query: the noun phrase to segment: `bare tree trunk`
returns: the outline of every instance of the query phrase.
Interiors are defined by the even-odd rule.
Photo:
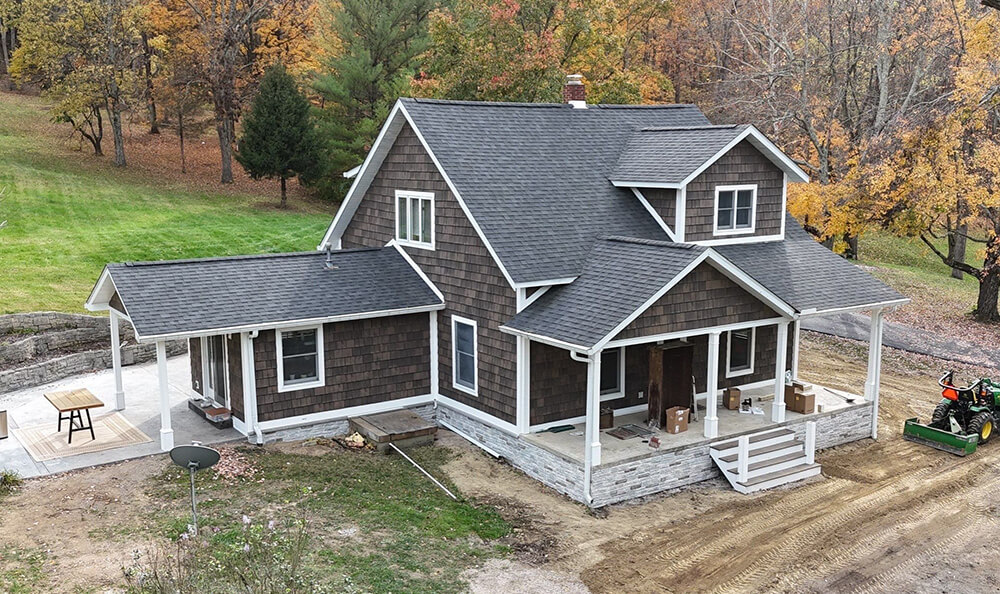
[[[843,234],[843,240],[847,245],[847,249],[845,250],[844,257],[850,260],[857,260],[859,256],[859,236],[848,233]]]
[[[186,174],[186,161],[185,154],[184,131],[184,118],[183,109],[178,111],[178,131],[180,147],[180,153],[182,169],[182,174]]]
[[[959,262],[965,262],[966,258],[968,226],[967,224],[960,224],[953,232],[949,232],[947,237],[948,241],[948,255],[949,259]],[[959,279],[963,279],[963,272],[958,268],[953,267],[951,273],[952,278]]]
[[[985,278],[980,279],[980,283],[975,318],[978,321],[991,323],[1000,322],[1000,312],[998,312],[998,299],[1000,299],[1000,274],[988,274]]]
[[[113,134],[114,148],[114,152],[113,165],[120,167],[126,167],[126,162],[121,114],[121,106],[118,95],[119,91],[116,83],[113,82],[109,96],[107,99],[107,110],[109,114]]]
[[[280,207],[283,208],[287,208],[286,179],[283,175],[280,179],[281,196]]]
[[[233,182],[232,163],[232,148],[234,140],[233,121],[224,115],[220,117],[217,113],[216,126],[220,146],[221,160],[221,183],[226,184]]]
[[[149,45],[147,33],[143,31],[141,35],[143,54],[143,65],[145,80],[147,107],[150,128],[148,134],[159,134],[157,109],[155,100],[152,70],[152,51]]]

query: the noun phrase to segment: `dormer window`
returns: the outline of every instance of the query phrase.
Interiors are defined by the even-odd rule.
[[[397,190],[395,194],[396,198],[396,239],[400,245],[410,246],[425,249],[434,249],[434,194],[427,192],[405,191]]]
[[[719,235],[749,233],[754,233],[757,185],[716,186],[715,234]]]

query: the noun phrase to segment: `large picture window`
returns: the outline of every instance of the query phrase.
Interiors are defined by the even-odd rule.
[[[322,326],[317,327],[276,331],[276,349],[278,372],[278,391],[290,391],[318,387],[324,385],[325,381],[324,375],[323,338]]]
[[[453,384],[455,388],[473,395],[478,395],[478,359],[477,350],[478,346],[477,331],[477,325],[475,321],[453,316],[452,320],[453,370]]]
[[[715,234],[753,233],[754,228],[757,185],[743,185],[739,186],[717,186],[716,192]]]
[[[404,191],[397,190],[395,194],[396,200],[396,239],[400,244],[427,249],[434,249],[434,194],[426,192]]]
[[[755,328],[736,330],[728,332],[727,363],[727,377],[734,377],[752,374],[754,365],[755,335]]]
[[[604,350],[601,355],[600,385],[601,401],[610,400],[624,397],[624,348],[613,348]]]

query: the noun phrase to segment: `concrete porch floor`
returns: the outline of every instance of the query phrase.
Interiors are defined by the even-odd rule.
[[[120,414],[150,438],[151,442],[39,462],[34,461],[11,430],[9,437],[0,441],[0,469],[14,470],[26,478],[46,475],[160,453],[159,389],[156,362],[124,367],[122,373],[126,407]],[[8,422],[11,429],[49,423],[55,426],[57,422],[57,410],[42,396],[47,392],[85,387],[105,403],[105,407],[91,410],[92,417],[100,417],[114,412],[114,371],[108,370],[71,377],[45,385],[0,395],[0,410],[8,410]],[[171,419],[176,445],[198,441],[208,445],[246,438],[233,429],[218,430],[186,407],[190,393],[190,367],[187,354],[167,359],[171,407]],[[90,435],[76,434],[73,439],[86,444]],[[63,423],[63,435],[67,431]]]
[[[770,420],[771,404],[773,400],[773,387],[744,390],[743,396],[753,398],[753,406],[763,409],[764,415],[745,414],[722,407],[720,396],[717,415],[719,420],[719,436],[711,439],[704,437],[704,400],[699,400],[699,420],[689,423],[687,431],[677,434],[671,434],[654,429],[652,433],[662,441],[659,449],[653,449],[644,441],[648,439],[635,437],[623,440],[607,434],[610,429],[601,430],[601,464],[613,464],[702,443],[716,442],[748,433],[754,433],[783,425]],[[584,422],[575,423],[575,430],[558,433],[537,432],[521,436],[525,440],[556,454],[582,464],[584,460]],[[822,406],[824,412],[805,415],[787,409],[785,424],[799,422],[808,417],[816,417],[835,410],[841,410],[866,403],[863,397],[813,384],[817,407]],[[645,428],[646,412],[615,416],[615,428],[631,423]],[[844,396],[852,397],[855,401],[848,404]]]

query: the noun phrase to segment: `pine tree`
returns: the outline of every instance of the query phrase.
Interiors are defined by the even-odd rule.
[[[298,90],[294,79],[281,64],[276,64],[265,73],[258,93],[252,101],[250,112],[244,120],[242,137],[239,142],[236,159],[253,179],[279,177],[281,189],[281,208],[286,207],[286,180],[296,175],[309,175],[320,161],[320,143],[310,112],[310,103]]]

